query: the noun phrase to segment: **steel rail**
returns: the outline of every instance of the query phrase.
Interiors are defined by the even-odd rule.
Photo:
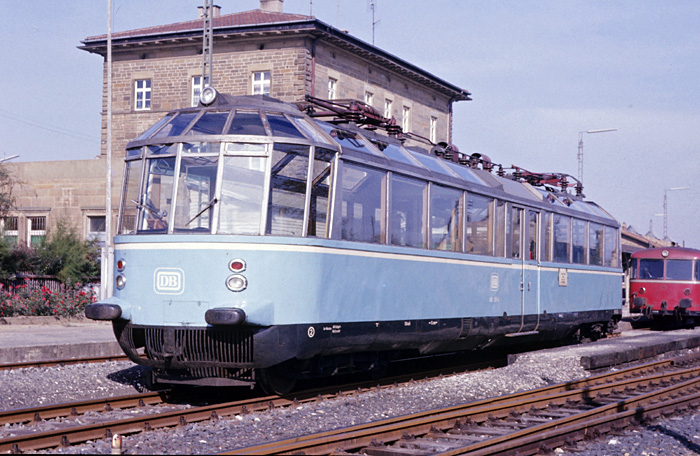
[[[505,417],[515,410],[525,411],[533,406],[543,408],[549,403],[564,404],[573,397],[603,395],[639,382],[639,375],[647,375],[643,381],[650,383],[682,375],[700,375],[700,367],[676,372],[648,376],[648,372],[653,372],[663,368],[669,368],[674,364],[674,360],[664,360],[628,369],[518,393],[504,397],[483,400],[439,410],[423,412],[300,437],[243,448],[221,453],[235,455],[242,454],[249,455],[278,454],[301,452],[308,454],[328,454],[339,449],[348,450],[357,449],[371,444],[373,440],[396,441],[407,433],[424,434],[435,428],[451,428],[457,420],[468,418],[474,421],[484,421],[492,417],[496,418]]]
[[[131,408],[162,403],[161,393],[155,392],[145,393],[82,401],[70,403],[50,405],[30,408],[0,411],[0,425],[22,423],[63,417],[80,415],[90,411],[101,411],[110,408]]]
[[[113,355],[109,356],[63,359],[54,360],[8,363],[0,364],[0,370],[6,370],[28,368],[37,367],[35,368],[58,366],[95,363],[113,361],[127,361],[130,359],[125,355]]]

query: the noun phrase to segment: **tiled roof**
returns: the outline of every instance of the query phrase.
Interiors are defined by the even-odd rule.
[[[316,19],[312,16],[295,14],[272,12],[257,9],[220,16],[213,19],[213,29],[220,28],[244,26],[251,26],[312,20]],[[189,21],[112,33],[113,39],[128,38],[143,36],[196,31],[201,31],[203,19],[198,19]],[[108,35],[100,35],[86,38],[83,42],[98,41],[105,40]]]

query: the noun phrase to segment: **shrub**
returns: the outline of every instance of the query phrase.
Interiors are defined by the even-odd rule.
[[[74,316],[83,315],[86,304],[96,301],[96,297],[92,291],[86,288],[80,283],[68,283],[61,286],[59,291],[53,291],[45,287],[30,288],[26,284],[6,289],[0,285],[0,317],[25,316]]]

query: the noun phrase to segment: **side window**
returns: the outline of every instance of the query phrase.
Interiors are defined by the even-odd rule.
[[[280,144],[275,144],[272,155],[270,183],[270,192],[268,206],[267,233],[272,235],[295,236],[302,236],[309,157],[309,150],[308,146]]]
[[[438,250],[461,251],[461,221],[463,217],[462,198],[463,192],[458,190],[432,184],[430,194],[430,228],[431,232],[430,241],[430,248]]]
[[[571,218],[569,217],[558,214],[554,214],[553,223],[553,262],[569,262],[569,255],[571,243]]]
[[[134,80],[134,108],[136,111],[151,110],[151,80],[149,79]]]
[[[696,281],[700,281],[700,260],[696,260],[694,263],[694,280]]]
[[[510,234],[511,232],[510,258],[521,258],[522,236],[522,230],[523,226],[522,224],[523,208],[511,207],[511,213]]]
[[[375,169],[343,163],[342,170],[342,215],[341,238],[347,240],[374,243],[381,243],[383,239],[383,217],[385,209],[382,204],[385,199],[385,185],[386,173]]]
[[[572,227],[572,262],[576,264],[586,264],[586,239],[587,235],[586,230],[588,223],[582,220],[574,219]]]
[[[527,247],[528,251],[528,257],[525,259],[534,260],[538,260],[538,213],[534,211],[528,211],[528,243]]]
[[[467,215],[467,244],[466,249],[467,253],[489,255],[493,255],[493,212],[494,208],[493,199],[469,193],[467,197],[466,211]]]
[[[604,262],[604,266],[611,267],[618,267],[619,263],[619,234],[616,228],[605,226],[604,231],[604,253],[605,257]]]
[[[425,247],[425,231],[424,214],[425,196],[427,184],[420,180],[394,175],[391,181],[391,203],[389,215],[389,229],[390,243],[394,245],[417,247]]]
[[[331,162],[334,152],[327,149],[316,148],[313,166],[311,197],[308,220],[308,236],[326,237],[326,229],[328,221],[329,194],[331,175]]]
[[[495,232],[496,236],[495,243],[496,249],[495,256],[500,257],[505,257],[506,241],[508,234],[506,228],[508,224],[506,217],[507,215],[505,202],[500,200],[496,202],[495,219]]]
[[[553,216],[552,212],[546,212],[543,216],[543,223],[542,232],[543,230],[542,254],[541,258],[545,261],[552,261],[552,252],[553,230],[552,224]]]
[[[595,223],[590,223],[589,228],[589,239],[588,243],[589,247],[589,264],[601,266],[603,265],[603,226]]]

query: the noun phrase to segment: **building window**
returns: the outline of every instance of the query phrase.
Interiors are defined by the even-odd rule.
[[[13,247],[17,246],[18,242],[18,216],[12,216],[10,217],[6,217],[1,221],[2,235],[5,241],[9,246]]]
[[[105,242],[106,224],[106,220],[105,216],[88,216],[88,222],[86,238],[89,241],[95,240],[101,243]]]
[[[365,94],[364,101],[366,105],[372,106],[373,104],[373,99],[374,95],[372,92],[366,91]]]
[[[402,113],[402,128],[404,132],[410,132],[410,116],[411,112],[410,107],[407,106],[403,106]]]
[[[252,73],[252,95],[270,95],[271,75],[270,71],[261,71]]]
[[[142,80],[136,80],[134,94],[135,92],[135,110],[150,110],[151,106],[151,79],[144,79]]]
[[[198,106],[200,98],[201,92],[204,87],[203,81],[206,79],[201,76],[193,76],[191,84],[191,106],[194,107]]]
[[[337,91],[337,79],[332,78],[328,78],[328,99],[330,100],[334,100],[336,99]]]
[[[430,123],[429,138],[432,143],[437,143],[437,121],[438,121],[437,117],[431,117],[430,119]]]
[[[392,114],[393,108],[393,101],[390,99],[385,99],[384,108],[384,117],[388,119],[390,119],[394,116]]]
[[[28,233],[27,240],[29,246],[34,248],[39,247],[44,240],[46,236],[46,216],[36,216],[34,217],[28,217]]]

